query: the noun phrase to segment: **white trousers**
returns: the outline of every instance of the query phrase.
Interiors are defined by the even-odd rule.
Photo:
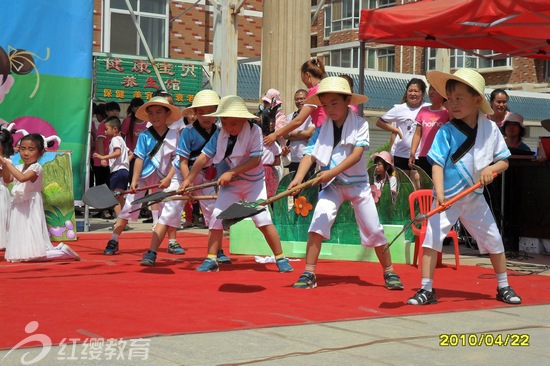
[[[384,245],[388,242],[384,234],[382,225],[380,223],[374,200],[369,186],[367,183],[347,186],[331,184],[321,191],[313,216],[309,231],[323,236],[326,240],[330,239],[330,230],[335,220],[339,208],[344,201],[348,200],[352,203],[361,238],[361,244],[366,247],[374,247]]]
[[[146,189],[145,191],[139,191],[134,194],[127,194],[126,197],[124,206],[119,214],[119,218],[124,219],[130,221],[137,221],[140,212],[141,204],[132,205],[131,202],[138,199],[143,197],[147,193]],[[138,188],[141,187],[156,184],[158,184],[160,180],[157,174],[153,173],[147,177],[139,180],[138,183]],[[162,207],[164,203],[159,203],[159,211]],[[156,188],[151,190],[154,193],[159,190]]]

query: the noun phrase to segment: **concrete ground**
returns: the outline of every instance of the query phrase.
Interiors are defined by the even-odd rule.
[[[491,365],[513,365],[530,364],[537,365],[550,364],[550,305],[535,306],[513,306],[497,309],[347,321],[233,331],[153,337],[148,339],[129,340],[126,344],[120,342],[115,346],[125,350],[108,353],[103,346],[92,361],[89,343],[54,347],[37,362],[33,362],[45,348],[19,349],[7,355],[8,351],[0,351],[0,366],[25,364],[48,365],[233,365],[462,365],[468,364]],[[509,259],[510,267],[531,270],[550,276],[550,256],[530,254],[527,258]],[[461,246],[461,265],[489,265],[488,257],[479,256],[477,251]],[[107,231],[113,220],[90,219],[90,231]],[[144,224],[140,222],[131,225],[134,231],[151,231],[151,224]],[[444,253],[444,261],[453,261],[453,253]],[[194,227],[186,230],[204,233],[208,231]],[[446,252],[452,251],[452,247],[445,247]]]

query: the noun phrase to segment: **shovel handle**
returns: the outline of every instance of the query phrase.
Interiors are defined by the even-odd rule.
[[[427,213],[424,219],[426,219],[447,209],[456,202],[461,199],[468,195],[482,186],[481,182],[477,182],[477,183],[466,189],[450,199],[443,204],[444,205],[439,206]],[[498,175],[498,173],[493,172],[493,178],[496,178]]]
[[[146,186],[140,187],[138,187],[135,191],[136,192],[150,189],[157,188],[158,186],[158,184],[155,184]],[[132,190],[126,190],[122,191],[118,191],[114,192],[115,196],[123,195],[126,194],[130,193],[134,193],[135,192]]]
[[[319,182],[319,177],[315,177],[311,179],[292,188],[288,190],[286,190],[276,195],[271,197],[264,201],[257,205],[261,206],[265,206],[270,204],[282,198],[289,196],[298,191],[316,184]]]

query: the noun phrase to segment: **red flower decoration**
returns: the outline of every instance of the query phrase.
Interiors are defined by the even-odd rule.
[[[378,203],[379,199],[381,195],[381,191],[377,188],[377,186],[373,184],[372,186],[371,184],[371,190],[375,203]]]
[[[313,209],[312,204],[307,202],[307,200],[305,196],[300,196],[294,200],[294,207],[295,213],[303,216],[304,217],[308,216],[310,211]]]

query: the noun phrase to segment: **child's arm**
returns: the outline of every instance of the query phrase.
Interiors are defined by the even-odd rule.
[[[504,159],[492,165],[490,165],[481,171],[480,177],[480,181],[484,186],[491,183],[493,180],[493,172],[500,174],[501,173],[508,169],[509,165],[508,159]]]
[[[263,141],[265,145],[270,145],[275,142],[276,138],[282,137],[288,134],[293,131],[305,122],[307,119],[315,109],[315,107],[311,106],[304,105],[297,116],[285,126],[277,130],[264,138]]]
[[[184,179],[178,190],[183,190],[191,185],[193,181],[198,174],[206,164],[207,163],[209,159],[207,155],[203,153],[201,153],[197,158],[192,167],[190,172],[188,174]]]
[[[171,180],[175,173],[175,169],[176,169],[172,164],[172,166],[167,176],[164,178],[160,180],[158,187],[162,189],[169,187],[170,185]]]
[[[313,126],[309,128],[304,130],[299,131],[291,132],[284,136],[287,140],[291,141],[304,140],[309,140],[315,131],[315,127]]]
[[[444,173],[443,167],[437,164],[432,164],[432,176],[436,198],[438,205],[442,205],[445,203],[444,186]]]
[[[218,180],[218,186],[224,186],[230,183],[233,179],[235,177],[243,173],[252,169],[261,163],[261,157],[251,157],[250,159],[234,168],[227,171],[220,176]]]
[[[339,174],[348,169],[354,165],[359,162],[366,147],[360,146],[356,146],[352,151],[350,155],[349,155],[339,164],[333,168],[325,171],[322,171],[316,176],[319,177],[319,182],[322,183],[328,182]]]
[[[298,168],[295,174],[294,178],[289,184],[287,189],[290,189],[300,184],[303,180],[305,176],[315,161],[315,157],[314,159],[311,155],[304,155],[302,159],[299,164]]]
[[[183,179],[185,179],[188,175],[190,173],[189,166],[189,159],[182,156],[180,156],[180,171],[182,175]]]
[[[106,155],[102,155],[98,153],[94,153],[93,156],[95,158],[102,159],[100,160],[114,159],[120,156],[121,156],[122,152],[121,153],[121,148],[115,148],[113,152],[113,153]]]
[[[143,166],[143,159],[136,157],[135,159],[133,175],[132,180],[130,187],[130,189],[134,191],[138,188],[138,184],[139,178],[141,174]]]
[[[280,155],[276,155],[274,161],[273,166],[279,166],[281,163]]]
[[[6,163],[3,163],[4,168],[3,169],[3,175],[5,174],[4,170],[8,170],[11,176],[11,178],[10,183],[14,178],[16,179],[20,182],[26,182],[28,181],[35,182],[38,177],[37,173],[32,170],[28,170],[24,172],[24,173],[18,170],[14,165],[7,163],[9,162],[4,162]]]
[[[13,181],[13,177],[7,167],[7,166],[9,163],[4,157],[0,156],[0,164],[2,167],[2,179],[3,179],[5,183],[10,183]]]
[[[416,152],[421,140],[422,133],[422,129],[421,125],[417,125],[415,133],[412,140],[410,153],[409,164],[410,165],[411,165],[415,164],[416,160]]]

